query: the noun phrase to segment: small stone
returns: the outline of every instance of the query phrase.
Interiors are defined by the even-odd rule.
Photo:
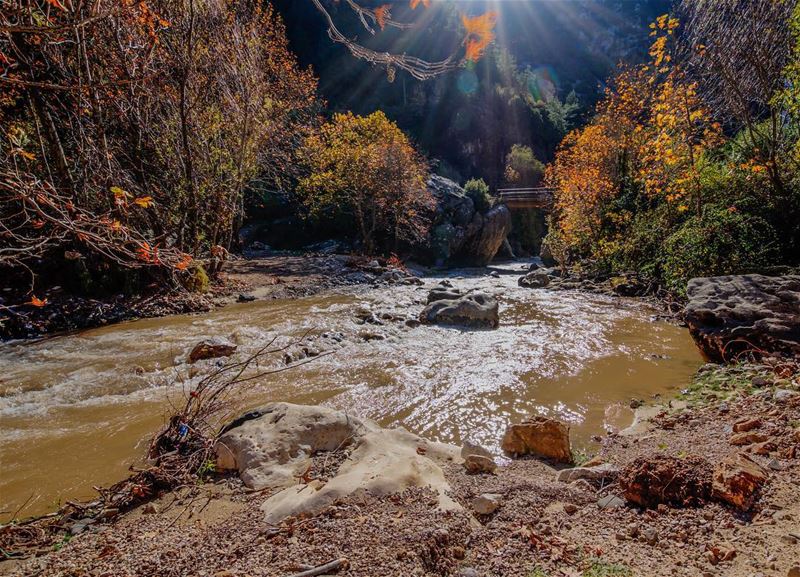
[[[498,494],[485,493],[476,497],[472,501],[472,507],[475,512],[480,515],[487,515],[491,514],[497,510],[501,504],[502,496]]]
[[[751,381],[752,386],[760,388],[763,387],[768,386],[772,383],[768,379],[763,376],[755,376]]]
[[[653,546],[657,543],[658,539],[658,533],[653,527],[648,527],[641,532],[641,536],[648,545]]]
[[[800,565],[795,565],[788,570],[787,577],[800,577]]]
[[[784,403],[789,401],[796,397],[800,393],[790,390],[783,389],[779,389],[774,392],[773,396],[773,400],[779,403]]]
[[[789,511],[782,510],[776,511],[773,515],[773,519],[780,521],[789,520],[793,520],[793,515]]]
[[[159,511],[157,505],[154,503],[146,503],[142,509],[143,514],[157,514]]]
[[[458,573],[459,577],[480,577],[478,571],[470,567],[465,568],[461,568]]]
[[[493,459],[480,455],[473,454],[467,456],[464,462],[464,466],[467,472],[472,474],[485,473],[491,474],[495,472],[497,466]]]
[[[597,501],[597,504],[600,509],[605,509],[620,508],[625,506],[625,501],[619,497],[615,495],[607,495]]]
[[[574,504],[570,503],[566,503],[562,506],[564,510],[567,514],[572,515],[578,511],[578,507]]]
[[[466,552],[464,548],[459,546],[455,546],[457,547],[453,547],[452,552],[454,558],[461,560],[465,558]]]
[[[761,419],[753,418],[751,419],[747,419],[736,422],[733,426],[733,431],[737,433],[750,431],[761,426]]]
[[[786,467],[777,459],[771,459],[767,465],[768,468],[775,471],[781,471],[785,469]]]
[[[766,435],[755,432],[745,432],[741,433],[735,434],[729,438],[729,444],[736,446],[742,446],[765,442],[769,439]]]
[[[754,454],[759,455],[765,456],[776,450],[777,450],[777,445],[773,442],[767,441],[762,443],[757,443],[750,446],[748,450]]]
[[[781,541],[785,543],[790,545],[794,545],[798,543],[798,539],[792,535],[788,534],[786,534],[781,536]]]

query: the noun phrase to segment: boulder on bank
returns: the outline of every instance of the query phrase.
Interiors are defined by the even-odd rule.
[[[713,474],[712,494],[714,498],[729,504],[745,512],[751,508],[761,489],[768,479],[768,472],[762,467],[745,454],[740,453],[727,458],[717,465]]]
[[[225,357],[229,357],[233,355],[238,348],[234,345],[217,340],[207,340],[199,343],[190,352],[187,360],[189,364],[193,364],[201,360],[211,359]]]
[[[228,426],[216,443],[217,465],[220,469],[237,470],[244,484],[251,489],[282,489],[264,502],[262,507],[268,523],[276,524],[287,517],[317,512],[334,501],[358,490],[365,490],[378,495],[397,493],[411,486],[428,486],[439,495],[438,504],[444,510],[459,510],[460,506],[447,495],[451,489],[440,466],[458,459],[459,449],[453,446],[427,441],[402,429],[383,429],[374,422],[325,407],[296,405],[287,403],[271,403],[238,419]]]
[[[489,328],[493,329],[499,327],[499,306],[497,300],[487,295],[480,293],[471,293],[454,299],[444,298],[435,300],[425,307],[421,313],[419,320],[424,324],[432,324],[478,328]]]
[[[685,312],[685,320],[693,337],[706,358],[715,362],[727,362],[743,351],[750,351],[772,353],[800,354],[800,275],[774,277],[752,274],[691,279],[687,287],[688,302]]]
[[[533,455],[550,459],[563,463],[571,463],[573,459],[570,444],[568,426],[556,420],[544,417],[533,417],[521,423],[510,425],[506,431],[501,444],[503,451],[513,456]]]

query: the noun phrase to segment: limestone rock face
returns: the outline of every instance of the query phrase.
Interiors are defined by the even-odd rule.
[[[746,455],[739,453],[724,460],[716,466],[713,476],[712,495],[715,499],[723,501],[741,510],[750,510],[761,488],[766,482],[768,478],[768,472],[761,466]]]
[[[492,208],[484,215],[476,214],[476,218],[480,217],[480,226],[470,238],[465,248],[471,263],[476,265],[483,266],[489,264],[499,251],[512,228],[511,212],[504,204]]]
[[[499,324],[499,306],[497,300],[487,295],[480,293],[473,293],[454,299],[436,300],[424,308],[420,315],[420,321],[424,324],[433,324],[468,327],[473,328],[497,328]]]
[[[476,210],[473,202],[459,185],[449,179],[433,174],[426,185],[435,201],[435,206],[431,231],[425,242],[412,248],[418,258],[439,265],[456,262],[464,264],[483,266],[489,263],[499,251],[511,230],[511,213],[504,205],[496,206],[483,215]]]
[[[356,417],[327,407],[297,405],[286,403],[271,403],[234,421],[220,437],[215,448],[218,468],[238,471],[243,483],[251,489],[283,489],[265,501],[262,507],[268,523],[277,523],[288,516],[317,512],[335,500],[361,489],[380,495],[399,492],[411,486],[426,486],[439,493],[439,507],[445,510],[457,510],[461,507],[446,494],[450,489],[440,465],[449,461],[460,460],[457,447],[427,441],[402,429],[383,429],[373,421]],[[306,483],[301,480],[309,469],[315,455],[344,449],[350,453],[332,477],[325,482],[318,479]]]
[[[508,427],[503,438],[501,446],[504,452],[514,456],[533,455],[543,457],[564,463],[572,463],[572,457],[569,436],[569,427],[556,420],[543,417],[534,417],[519,424],[513,424]]]
[[[692,335],[706,358],[715,362],[724,362],[730,360],[739,352],[757,347],[761,351],[800,354],[800,275],[774,277],[752,274],[691,279],[687,287],[688,304],[685,311],[685,319]]]
[[[236,346],[215,340],[207,340],[197,344],[188,355],[188,363],[193,364],[201,360],[225,357],[229,357],[234,354],[237,348]]]

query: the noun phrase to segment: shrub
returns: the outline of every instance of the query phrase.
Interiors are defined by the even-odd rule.
[[[755,271],[769,264],[774,254],[777,243],[774,229],[762,218],[742,213],[733,208],[723,208],[707,206],[700,217],[692,216],[678,230],[668,237],[664,245],[663,266],[664,278],[669,288],[684,296],[688,280],[695,277],[742,273]]]
[[[464,190],[466,194],[473,202],[476,210],[482,213],[484,213],[492,207],[493,200],[489,192],[489,187],[483,179],[471,179],[465,183]]]
[[[506,156],[505,173],[505,180],[510,184],[525,186],[537,186],[541,180],[545,171],[545,167],[536,157],[531,147],[515,144]]]

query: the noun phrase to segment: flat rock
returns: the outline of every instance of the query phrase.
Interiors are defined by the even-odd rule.
[[[774,277],[752,274],[691,279],[687,287],[688,303],[685,310],[685,319],[691,333],[705,357],[714,362],[729,361],[742,351],[752,350],[774,353],[800,354],[800,275]]]
[[[581,479],[592,482],[611,481],[616,479],[620,471],[618,467],[608,463],[604,463],[594,467],[579,467],[561,470],[557,473],[556,478],[559,482],[571,483]]]
[[[438,505],[443,510],[461,510],[460,506],[447,495],[451,490],[440,465],[458,459],[458,447],[427,441],[402,429],[383,429],[377,423],[326,407],[297,405],[286,403],[272,403],[237,420],[220,436],[215,447],[218,469],[237,470],[244,484],[251,489],[282,489],[262,504],[266,522],[274,524],[290,516],[317,512],[334,501],[358,490],[365,490],[377,495],[397,493],[411,486],[429,487],[438,494]],[[350,453],[333,477],[324,482],[313,480],[308,483],[299,482],[310,466],[314,455],[344,449]]]
[[[597,506],[601,509],[607,509],[620,508],[625,506],[626,504],[625,500],[613,494],[610,494],[606,496],[601,498],[597,502]]]
[[[751,431],[751,432],[736,433],[729,438],[729,444],[736,446],[741,446],[750,445],[756,443],[762,443],[768,440],[768,436],[761,433]]]
[[[572,458],[568,426],[556,420],[544,417],[533,417],[521,423],[510,425],[506,431],[501,444],[503,451],[514,456],[534,455],[547,458],[562,463],[572,463]]]
[[[766,483],[769,473],[762,467],[745,454],[740,453],[725,459],[716,466],[713,475],[712,496],[716,499],[727,503],[741,510],[750,510],[762,486]]]

